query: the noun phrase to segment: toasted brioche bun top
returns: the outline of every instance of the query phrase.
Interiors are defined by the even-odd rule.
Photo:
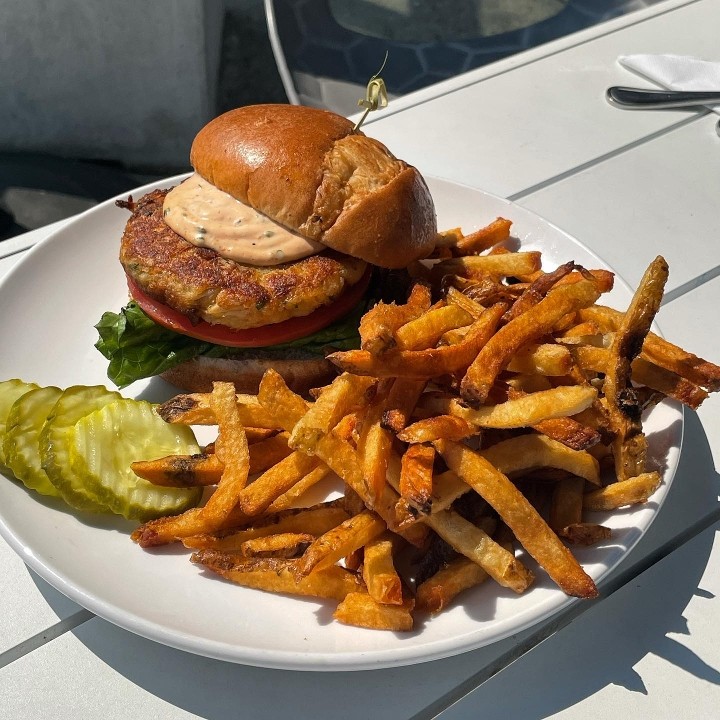
[[[433,249],[437,230],[433,201],[422,177],[415,168],[396,158],[379,142],[353,130],[353,124],[345,118],[324,110],[292,105],[270,104],[241,107],[215,118],[199,132],[192,145],[190,161],[195,170],[213,185],[285,226],[338,251],[386,268],[406,267],[410,261],[428,256]]]

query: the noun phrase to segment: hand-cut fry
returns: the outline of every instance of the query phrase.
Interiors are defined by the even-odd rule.
[[[450,468],[454,471],[492,506],[512,531],[529,554],[547,571],[550,576],[567,594],[586,598],[597,597],[597,590],[594,583],[570,552],[511,481],[478,453],[462,445],[448,441],[436,441],[436,446]]]
[[[249,448],[238,408],[233,384],[215,382],[210,397],[210,405],[219,427],[215,449],[217,457],[224,465],[222,476],[215,491],[202,509],[202,515],[208,524],[209,531],[219,527],[237,504],[239,494],[247,483],[249,471]]]
[[[159,406],[157,412],[166,422],[178,424],[193,425],[214,425],[217,421],[210,405],[210,393],[179,394],[167,402]],[[236,396],[239,420],[243,426],[274,429],[276,426],[271,417],[266,414],[260,406],[256,397],[252,395],[237,394]]]
[[[365,484],[369,492],[369,496],[373,503],[382,496],[385,486],[385,482],[388,461],[393,441],[391,433],[382,426],[382,418],[386,409],[385,404],[386,397],[383,393],[377,397],[374,402],[369,405],[363,418],[357,444],[357,451],[360,459]]]
[[[523,593],[533,580],[533,574],[510,552],[499,545],[483,530],[451,510],[444,510],[426,517],[424,521],[444,540],[458,552],[464,555],[479,565],[500,584],[511,589],[517,593]]]
[[[157,485],[169,487],[192,487],[214,485],[218,483],[222,473],[223,465],[214,453],[200,453],[192,455],[171,455],[156,460],[132,462],[131,468],[136,475]]]
[[[488,340],[468,369],[461,385],[461,396],[468,402],[475,405],[484,403],[497,376],[507,365],[512,357],[518,349],[552,331],[557,322],[568,313],[594,303],[600,294],[592,282],[585,280],[573,284],[556,287],[542,300],[536,305],[504,326]]]
[[[566,417],[549,419],[537,423],[532,426],[536,431],[575,450],[587,450],[601,441],[601,435],[599,431],[592,427],[581,423],[575,418]]]
[[[447,607],[454,598],[462,591],[478,585],[486,580],[489,576],[480,566],[466,557],[462,556],[453,560],[418,586],[416,593],[416,609],[435,614]]]
[[[296,451],[268,469],[238,494],[237,503],[240,508],[246,515],[251,516],[257,515],[265,511],[271,504],[276,499],[311,472],[317,471],[325,475],[329,470],[324,464],[318,469],[321,463],[318,459]]]
[[[531,251],[529,252],[511,252],[500,254],[491,254],[479,256],[467,256],[442,260],[433,267],[431,273],[434,278],[439,279],[444,275],[457,275],[471,278],[484,275],[503,277],[523,276],[537,271],[541,265],[541,257],[539,252]]]
[[[712,392],[720,391],[720,367],[689,352],[688,352],[651,332],[647,336],[643,345],[641,357],[659,366],[671,371],[695,384]],[[582,319],[596,322],[608,331],[617,331],[624,316],[623,312],[603,306],[596,305],[582,310],[581,315]]]
[[[660,474],[653,471],[644,473],[635,477],[619,481],[585,494],[583,500],[583,509],[596,511],[617,509],[622,506],[646,502],[659,486],[661,482]]]
[[[218,534],[198,534],[185,537],[182,543],[187,547],[197,549],[216,549],[224,552],[239,553],[245,542],[257,538],[286,533],[306,533],[316,537],[339,525],[350,517],[341,502],[336,500],[324,503],[308,508],[293,508],[259,518],[249,519],[253,524],[248,527],[222,532]]]
[[[359,404],[364,404],[367,400],[370,389],[375,385],[374,378],[361,377],[344,373],[333,380],[332,384],[323,391],[314,403],[296,424],[289,438],[289,444],[291,448],[300,450],[311,455],[319,439],[331,431],[345,415],[352,411]]]
[[[433,467],[435,456],[435,450],[431,445],[415,444],[409,446],[401,458],[400,491],[401,497],[420,512],[425,514],[429,512],[432,494],[433,476]]]
[[[155,460],[134,462],[131,467],[138,476],[158,485],[170,487],[188,487],[213,485],[218,483],[222,474],[223,466],[215,453],[204,452],[194,455],[171,455]],[[287,443],[288,433],[279,433],[261,440],[249,446],[250,459],[249,474],[253,475],[262,472],[286,457],[292,452]]]
[[[673,398],[696,410],[708,396],[707,392],[697,385],[674,372],[647,360],[642,357],[637,357],[631,364],[631,378],[633,382],[661,392],[665,396]],[[599,373],[605,373],[610,360],[610,352],[608,348],[583,346],[573,348],[573,354],[582,369]]]
[[[573,450],[560,443],[542,435],[526,434],[507,439],[479,452],[484,458],[506,475],[513,475],[544,467],[554,468],[566,471],[596,485],[600,484],[598,461],[591,455],[584,451]]]
[[[457,305],[444,305],[432,309],[415,319],[400,327],[395,333],[396,346],[401,350],[422,350],[434,346],[443,334],[449,330],[469,325],[473,322],[473,316]]]
[[[345,371],[360,375],[371,375],[377,377],[405,377],[419,379],[426,379],[462,371],[466,368],[492,335],[506,306],[501,303],[487,309],[480,319],[473,324],[462,342],[456,345],[415,351],[389,350],[380,357],[363,350],[354,350],[329,354],[328,359]]]
[[[466,407],[455,398],[434,397],[422,402],[422,406],[435,412],[447,413],[460,418],[478,427],[487,428],[509,428],[528,427],[547,419],[575,415],[591,406],[597,395],[597,391],[591,386],[560,386],[555,388],[521,396],[500,404],[481,407],[474,409]]]
[[[308,533],[281,533],[250,539],[242,543],[240,547],[240,554],[246,557],[271,557],[294,558],[302,554],[305,550],[314,540],[315,536]]]
[[[475,320],[479,319],[485,309],[483,305],[473,299],[450,284],[445,289],[445,298],[448,303],[459,306]]]
[[[394,334],[397,329],[411,320],[418,317],[429,309],[431,304],[431,296],[429,287],[421,282],[413,284],[407,303],[403,305],[388,304],[380,302],[364,314],[360,321],[359,330],[361,341],[361,349],[375,353],[381,353],[394,345]]]
[[[586,523],[582,521],[584,481],[581,477],[567,477],[558,481],[554,487],[550,509],[549,522],[550,527],[560,536],[575,544],[591,545],[609,538],[611,533],[610,529],[593,523]]]
[[[298,561],[294,559],[272,558],[246,558],[213,550],[201,550],[191,555],[191,561],[211,570],[229,581],[248,587],[278,593],[343,600],[347,594],[362,591],[363,585],[356,575],[338,566],[329,567],[306,576],[296,576],[295,569]]]
[[[641,412],[636,393],[631,382],[631,363],[640,352],[655,315],[659,309],[668,275],[668,265],[659,255],[647,269],[613,338],[603,384],[604,404],[615,436],[612,443],[617,479],[622,480],[644,473],[647,448],[647,442],[642,429]]]
[[[403,601],[403,590],[400,578],[395,569],[393,559],[393,541],[391,536],[384,534],[372,540],[365,545],[362,569],[363,579],[371,597],[378,603],[400,605]]]
[[[564,376],[571,370],[573,359],[569,350],[561,345],[548,343],[542,344],[532,344],[518,351],[509,362],[507,367],[508,371],[528,374],[533,373],[551,377]]]
[[[412,630],[413,626],[412,610],[414,606],[414,599],[408,595],[401,605],[378,604],[367,592],[353,592],[347,594],[338,606],[333,615],[334,619],[344,624],[371,629],[387,630],[399,632]]]
[[[426,381],[399,377],[394,380],[388,396],[381,422],[382,427],[397,433],[405,428],[414,409],[426,385]]]
[[[369,541],[386,531],[386,526],[380,517],[367,509],[360,514],[350,518],[335,528],[328,531],[314,541],[307,549],[298,562],[297,572],[301,574],[307,574],[320,569],[328,567],[336,563],[346,555],[355,550],[366,545]]]
[[[455,248],[458,254],[467,255],[481,252],[509,239],[510,235],[511,221],[501,217],[498,218],[480,229],[462,237],[456,241]]]
[[[504,320],[508,322],[528,310],[542,300],[553,287],[563,278],[572,272],[576,267],[575,263],[571,261],[550,272],[539,272],[537,277],[533,280],[529,286],[516,301],[506,314]]]
[[[398,439],[407,443],[423,443],[442,438],[451,439],[457,441],[467,438],[478,433],[477,428],[461,418],[450,415],[436,415],[416,421],[397,434]]]

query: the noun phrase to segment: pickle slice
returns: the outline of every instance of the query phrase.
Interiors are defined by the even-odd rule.
[[[71,450],[71,460],[74,474],[83,480],[86,491],[106,505],[114,512],[127,518],[144,521],[163,515],[179,513],[199,502],[202,492],[201,488],[171,488],[157,486],[135,475],[130,466],[133,461],[155,459],[173,454],[196,454],[200,449],[190,427],[168,424],[157,415],[150,402],[122,399],[109,403],[78,420],[74,428]]]
[[[5,436],[2,444],[7,466],[17,478],[27,487],[45,495],[58,497],[60,493],[50,481],[40,462],[39,449],[39,436],[46,419],[62,392],[58,387],[50,386],[30,390],[22,394],[11,407],[7,420]]]
[[[0,472],[11,472],[7,466],[3,449],[3,443],[6,430],[6,421],[11,408],[15,401],[22,395],[30,390],[38,388],[38,385],[31,383],[26,383],[18,379],[12,379],[0,382]]]
[[[39,446],[41,463],[53,485],[57,488],[65,501],[71,506],[79,510],[93,512],[109,512],[109,508],[85,488],[85,478],[74,472],[71,462],[70,451],[73,439],[74,426],[84,416],[121,397],[119,393],[111,391],[101,386],[73,386],[63,391],[51,412],[40,433]]]

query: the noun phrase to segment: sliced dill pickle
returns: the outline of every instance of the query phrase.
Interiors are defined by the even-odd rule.
[[[11,379],[6,381],[0,382],[0,472],[4,471],[11,472],[7,467],[3,447],[3,442],[6,429],[6,421],[11,408],[15,401],[26,392],[38,388],[38,385],[31,383],[26,383],[18,379]]]
[[[8,415],[3,443],[3,450],[7,465],[14,475],[27,487],[45,495],[58,497],[60,493],[50,481],[40,462],[39,447],[39,435],[46,420],[62,392],[58,387],[50,386],[33,389],[21,395],[12,406]]]
[[[75,424],[86,415],[121,397],[119,393],[111,391],[101,386],[73,386],[62,392],[41,430],[39,444],[41,463],[51,482],[58,490],[65,501],[71,506],[79,510],[94,512],[109,512],[109,508],[85,488],[85,478],[74,472],[70,455]]]
[[[196,453],[200,450],[190,427],[168,424],[158,416],[149,402],[121,399],[109,403],[82,418],[75,424],[71,446],[71,460],[74,474],[83,480],[86,491],[108,506],[112,511],[127,518],[144,521],[167,514],[176,514],[199,503],[202,492],[201,488],[173,488],[157,486],[135,475],[130,466],[133,461],[156,459],[168,455]]]

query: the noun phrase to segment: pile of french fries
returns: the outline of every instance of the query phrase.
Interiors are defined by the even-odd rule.
[[[661,256],[650,265],[625,313],[597,303],[613,286],[613,273],[566,264],[550,272],[542,271],[540,252],[509,251],[510,221],[500,218],[469,236],[456,229],[440,234],[434,261],[411,266],[414,281],[405,304],[378,303],[361,319],[361,348],[328,356],[340,371],[335,381],[304,398],[291,391],[276,371],[266,372],[257,395],[238,395],[231,384],[215,383],[212,393],[179,395],[158,409],[170,423],[218,426],[217,440],[199,455],[170,457],[132,465],[138,475],[160,485],[209,487],[203,506],[141,525],[131,536],[144,548],[180,541],[193,550],[192,561],[239,585],[275,592],[332,599],[338,603],[333,617],[343,623],[367,628],[410,631],[418,614],[438,613],[464,591],[489,579],[520,594],[533,585],[534,573],[515,553],[521,546],[567,595],[593,599],[599,591],[570,551],[574,544],[606,543],[611,533],[588,514],[645,502],[662,482],[658,468],[650,467],[641,413],[667,396],[694,408],[720,386],[720,367],[688,353],[649,331],[661,301],[669,268]],[[308,506],[308,492],[325,478],[337,476],[345,491],[335,499]]]

